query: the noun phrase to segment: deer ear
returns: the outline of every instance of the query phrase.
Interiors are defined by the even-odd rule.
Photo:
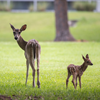
[[[13,31],[15,29],[13,25],[10,24],[10,25]]]
[[[83,60],[85,61],[86,60],[84,56],[82,55]]]
[[[87,53],[86,58],[90,59],[89,58],[89,55]]]
[[[27,25],[26,24],[22,26],[20,30],[23,31],[26,29]]]

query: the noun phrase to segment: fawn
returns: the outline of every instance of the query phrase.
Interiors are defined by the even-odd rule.
[[[84,61],[85,62],[81,65],[79,66],[72,64],[70,64],[67,68],[68,72],[68,76],[66,80],[66,89],[68,86],[68,82],[71,75],[73,75],[72,83],[73,83],[75,90],[77,86],[77,77],[79,77],[79,84],[81,89],[81,77],[84,71],[87,69],[88,65],[93,65],[89,58],[89,56],[87,53],[86,58],[82,55],[82,57]],[[75,81],[76,79],[76,83],[75,85]]]
[[[37,82],[38,88],[40,88],[39,73],[39,68],[40,56],[41,48],[39,44],[36,40],[33,39],[28,41],[28,42],[23,39],[20,34],[21,34],[21,32],[25,30],[27,26],[26,24],[24,25],[19,29],[15,29],[15,27],[14,26],[10,24],[11,27],[13,31],[14,37],[14,38],[17,42],[19,46],[23,51],[24,49],[25,55],[27,68],[26,75],[26,80],[25,84],[27,84],[28,74],[29,69],[29,65],[30,63],[33,73],[32,72],[33,78],[33,87],[35,87],[35,59],[37,59]]]

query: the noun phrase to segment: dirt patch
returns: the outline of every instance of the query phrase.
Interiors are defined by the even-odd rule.
[[[29,96],[24,100],[43,100],[45,99],[41,96]]]
[[[89,42],[86,40],[76,40],[76,42]]]
[[[0,100],[11,100],[15,99],[13,100],[17,100],[21,98],[21,97],[15,95],[11,95],[13,96],[13,99],[11,97],[2,95],[0,95]],[[26,99],[24,100],[43,100],[45,99],[41,96],[26,96]]]
[[[1,95],[0,96],[0,100],[12,100],[12,98],[7,96]]]

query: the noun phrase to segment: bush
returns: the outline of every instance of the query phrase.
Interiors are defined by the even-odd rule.
[[[73,8],[79,11],[91,11],[95,10],[96,7],[96,3],[94,2],[88,3],[90,2],[74,2],[73,4]]]
[[[7,6],[7,2],[0,2],[0,11],[10,11],[12,9],[13,5],[11,2],[10,7]]]
[[[37,11],[45,11],[49,5],[49,3],[47,2],[38,2],[37,5]],[[33,3],[31,3],[28,9],[29,9],[30,12],[34,11],[34,7]]]
[[[30,4],[29,8],[28,8],[30,12],[33,12],[34,11],[34,7],[33,4]]]
[[[49,5],[49,3],[47,2],[38,2],[37,6],[39,7],[37,7],[38,11],[45,11]]]

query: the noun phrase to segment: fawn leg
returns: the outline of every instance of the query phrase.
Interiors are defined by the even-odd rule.
[[[75,78],[76,80],[76,76],[77,75],[73,74],[73,78],[72,82],[74,86],[75,90],[76,89]]]
[[[81,76],[79,76],[79,83],[81,89]]]
[[[27,70],[26,73],[26,80],[25,85],[27,85],[28,74],[29,68],[29,63],[27,59],[26,61]]]
[[[68,71],[68,75],[66,81],[66,88],[68,88],[68,85],[69,79],[71,75]]]

